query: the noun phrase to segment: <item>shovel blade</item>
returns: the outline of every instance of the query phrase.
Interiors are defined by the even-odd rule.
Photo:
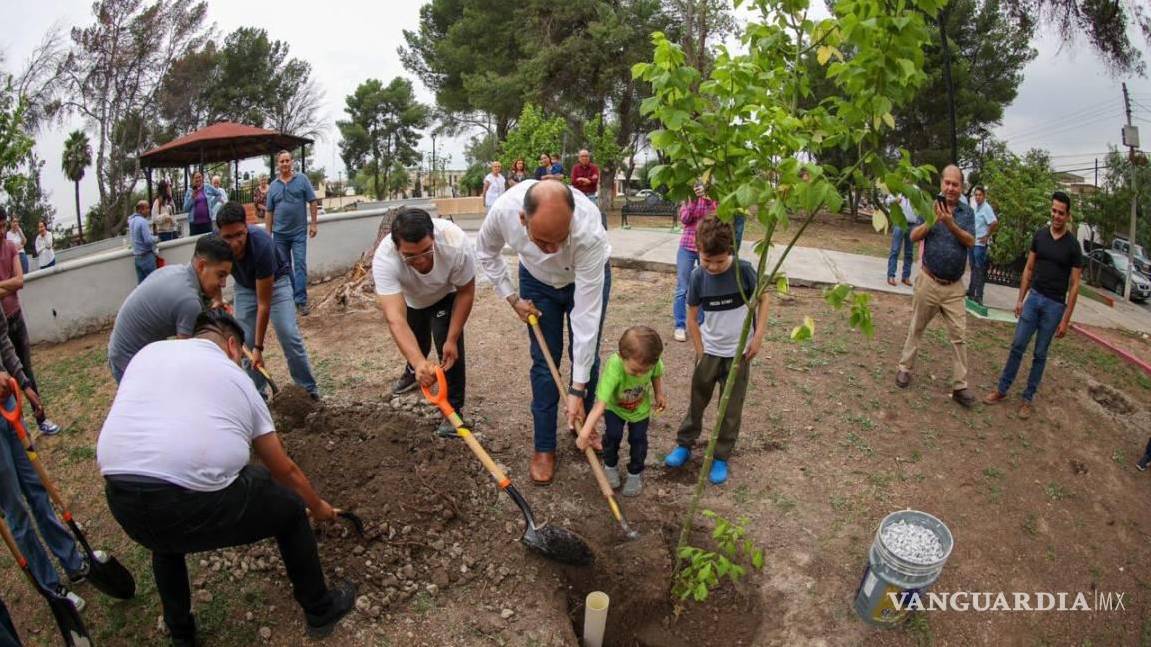
[[[88,578],[92,585],[103,593],[117,599],[127,600],[135,596],[136,584],[133,575],[114,557],[108,557],[106,561],[100,561],[92,554],[89,558],[90,568]]]
[[[364,536],[364,524],[361,518],[355,513],[348,510],[337,510],[337,516],[346,520],[350,523],[358,536]]]
[[[87,630],[78,612],[70,600],[46,591],[42,591],[49,605],[64,642],[69,647],[90,647],[92,643]]]
[[[572,531],[558,527],[546,525],[539,527],[528,525],[520,541],[531,550],[544,557],[565,564],[580,566],[590,565],[594,560],[594,555],[584,540]]]

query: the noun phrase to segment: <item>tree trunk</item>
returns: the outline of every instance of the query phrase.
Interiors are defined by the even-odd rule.
[[[78,240],[82,245],[84,241],[83,232],[83,225],[80,202],[79,180],[74,181],[75,193],[75,201],[78,229]]]

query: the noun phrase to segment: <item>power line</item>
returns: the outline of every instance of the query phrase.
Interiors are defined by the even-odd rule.
[[[1054,118],[1040,125],[1025,126],[1014,131],[1009,131],[1003,135],[1004,139],[1020,138],[1053,127],[1061,126],[1066,123],[1094,117],[1100,114],[1122,109],[1122,105],[1117,105],[1110,99]]]
[[[1114,119],[1122,114],[1122,108],[1117,108],[1095,118],[1087,120],[1082,120],[1060,127],[1024,136],[1018,136],[1014,138],[1003,138],[1006,140],[1017,144],[1021,142],[1037,142],[1058,134],[1076,130],[1091,125]]]

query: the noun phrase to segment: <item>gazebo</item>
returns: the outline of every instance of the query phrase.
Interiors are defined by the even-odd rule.
[[[315,143],[311,139],[232,122],[218,122],[139,155],[139,163],[145,174],[149,203],[152,203],[152,170],[158,168],[184,168],[185,186],[189,185],[189,167],[202,167],[206,164],[225,162],[234,162],[234,190],[239,190],[239,177],[238,164],[240,160],[268,155],[271,159],[279,150],[300,149],[301,172],[305,172],[306,146]],[[274,157],[271,161],[271,168],[275,168]]]

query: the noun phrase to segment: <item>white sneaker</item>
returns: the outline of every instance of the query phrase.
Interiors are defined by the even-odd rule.
[[[57,588],[56,593],[59,597],[64,598],[71,602],[75,608],[77,612],[81,612],[86,608],[86,603],[84,599],[75,593],[71,591],[62,585]]]
[[[621,492],[623,496],[632,497],[638,496],[641,493],[643,485],[642,478],[642,473],[638,474],[629,474]]]
[[[673,335],[674,340],[678,342],[686,342],[687,338],[685,329],[681,328],[675,328]]]
[[[50,436],[57,434],[61,431],[61,426],[48,419],[46,419],[38,425],[40,430],[43,435]]]

